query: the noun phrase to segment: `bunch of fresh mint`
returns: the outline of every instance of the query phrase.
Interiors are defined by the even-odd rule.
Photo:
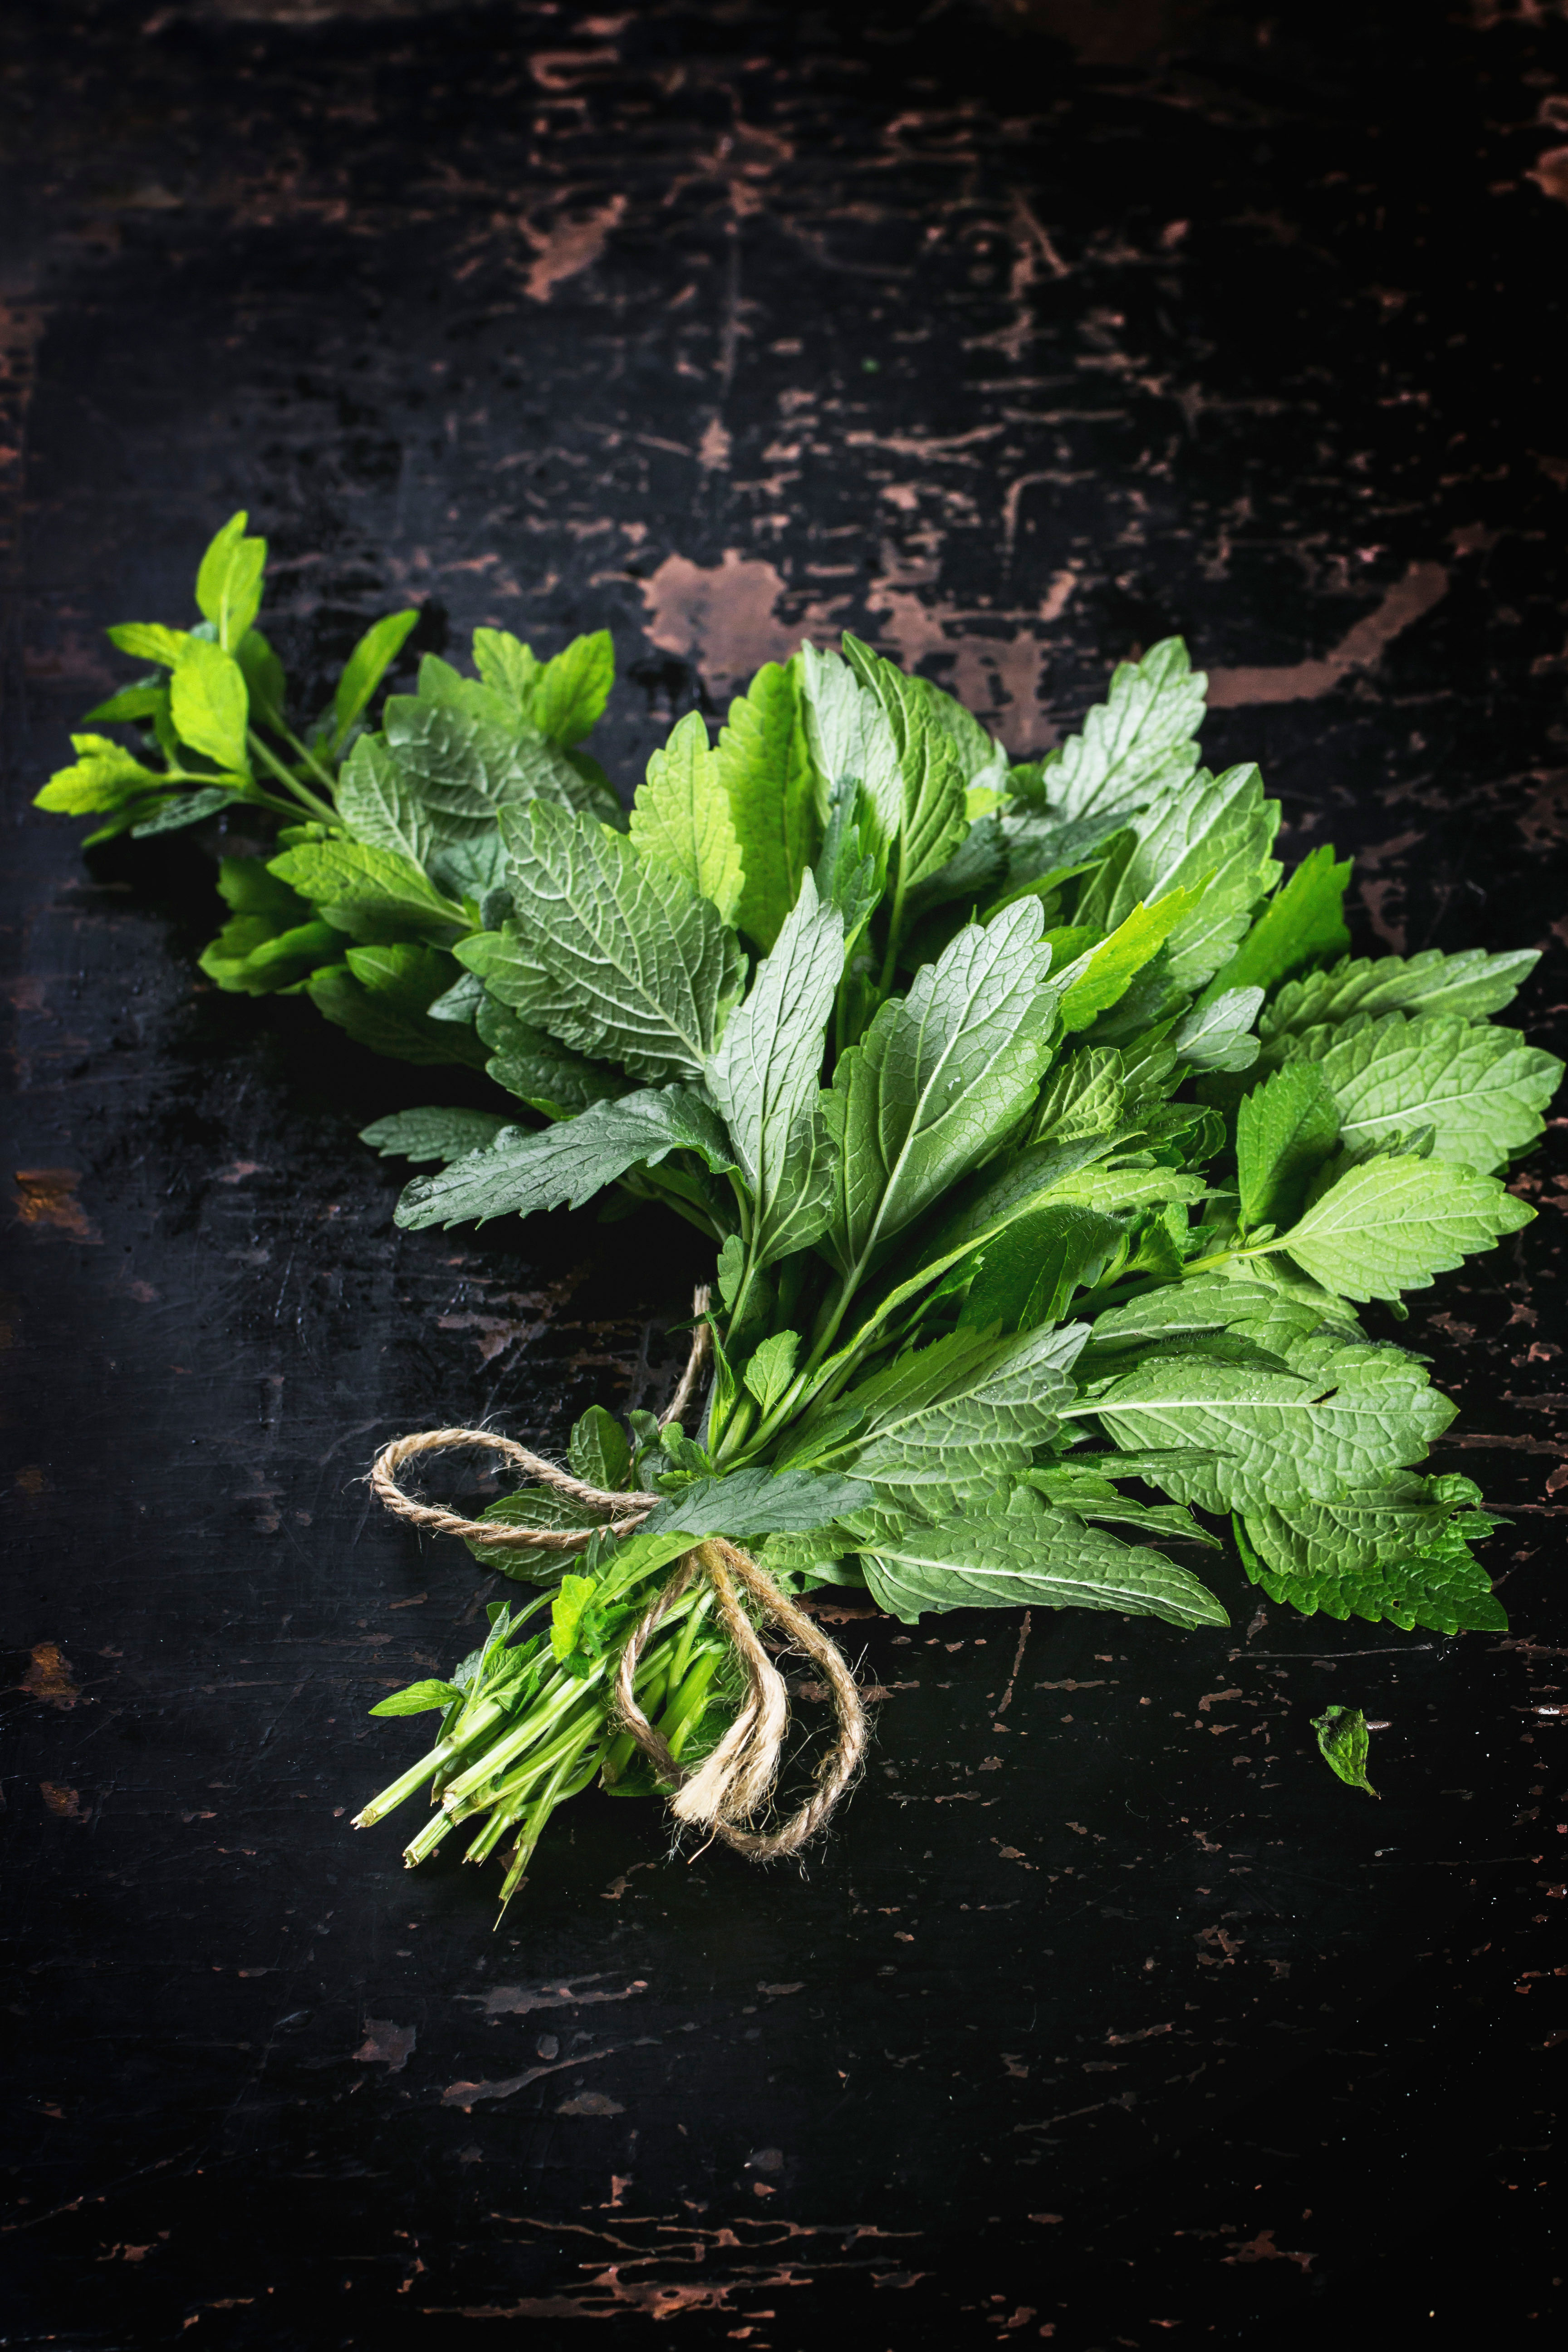
[[[40,804],[108,813],[107,832],[161,832],[239,801],[287,815],[278,856],[222,862],[219,886],[235,914],[202,962],[226,989],[304,988],[325,1013],[378,1052],[483,1066],[510,1101],[490,1112],[432,1108],[384,1118],[365,1133],[383,1152],[444,1165],[406,1187],[398,1223],[444,1225],[614,1197],[661,1200],[712,1238],[717,1255],[710,1381],[698,1433],[594,1409],[573,1434],[573,1468],[588,1486],[663,1497],[639,1531],[616,1543],[600,1509],[533,1486],[490,1507],[500,1525],[581,1531],[586,1573],[560,1576],[561,1554],[479,1553],[554,1589],[549,1629],[520,1645],[508,1612],[449,1684],[418,1685],[376,1711],[446,1710],[438,1744],[370,1813],[430,1780],[444,1807],[410,1854],[480,1811],[479,1852],[517,1828],[516,1876],[552,1807],[597,1773],[614,1788],[651,1786],[607,1696],[618,1644],[670,1560],[708,1535],[742,1540],[786,1590],[853,1584],[901,1618],[966,1605],[1086,1606],[1219,1624],[1220,1603],[1160,1546],[1219,1542],[1190,1512],[1227,1515],[1247,1575],[1279,1602],[1449,1633],[1506,1622],[1468,1544],[1491,1528],[1470,1481],[1415,1469],[1455,1412],[1416,1357],[1361,1328],[1359,1306],[1398,1299],[1531,1221],[1497,1173],[1534,1143],[1563,1066],[1495,1022],[1536,961],[1532,950],[1350,959],[1342,903],[1350,868],[1320,846],[1286,878],[1272,853],[1280,814],[1250,763],[1212,775],[1197,764],[1204,683],[1174,639],[1121,668],[1078,737],[1020,766],[952,698],[854,640],[762,668],[718,737],[691,713],[653,756],[627,818],[581,741],[612,682],[608,636],[583,638],[547,666],[502,632],[475,632],[476,679],[429,656],[371,730],[369,705],[414,616],[379,622],[353,655],[329,713],[294,734],[279,662],[255,627],[265,550],[237,516],[214,541],[198,575],[199,627],[110,632],[159,669],[90,716],[147,728],[142,751],[89,734]],[[738,1696],[705,1588],[691,1587],[638,1664],[643,1709],[693,1757],[713,1744]]]

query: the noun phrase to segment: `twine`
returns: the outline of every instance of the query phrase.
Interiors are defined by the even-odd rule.
[[[837,1646],[742,1549],[717,1537],[686,1553],[635,1627],[621,1654],[614,1688],[618,1718],[673,1793],[671,1809],[681,1824],[707,1827],[735,1850],[761,1862],[796,1853],[826,1822],[859,1769],[868,1735],[866,1714],[850,1669]],[[638,1492],[613,1493],[595,1488],[498,1432],[453,1427],[405,1435],[384,1445],[369,1472],[369,1484],[386,1508],[423,1528],[497,1549],[577,1552],[600,1530],[621,1538],[635,1531],[661,1497]],[[717,1612],[746,1676],[746,1697],[735,1719],[712,1752],[692,1771],[682,1766],[637,1702],[634,1685],[637,1660],[668,1609],[700,1574],[713,1586]],[[599,1515],[600,1527],[571,1530],[516,1528],[416,1502],[401,1486],[401,1465],[420,1454],[469,1444],[490,1448],[524,1474]],[[794,1815],[773,1832],[750,1826],[773,1795],[789,1719],[787,1690],[735,1588],[739,1584],[764,1620],[771,1620],[817,1664],[829,1686],[837,1722],[836,1741],[817,1767],[813,1791]],[[697,1324],[687,1365],[661,1427],[679,1419],[694,1397],[709,1354],[710,1327],[703,1318]],[[706,1318],[710,1295],[705,1286],[694,1297],[695,1314]]]
[[[689,1552],[639,1621],[622,1653],[615,1687],[619,1717],[662,1779],[676,1788],[671,1808],[679,1822],[710,1827],[734,1849],[759,1862],[795,1853],[824,1825],[858,1773],[868,1733],[866,1714],[850,1669],[838,1647],[741,1548],[716,1538]],[[718,1612],[746,1670],[749,1693],[741,1711],[720,1744],[693,1773],[683,1769],[637,1702],[633,1683],[637,1658],[667,1611],[700,1572],[706,1573],[715,1591]],[[836,1740],[817,1768],[815,1789],[801,1808],[775,1832],[761,1832],[746,1826],[773,1791],[788,1718],[786,1688],[737,1596],[731,1578],[743,1585],[764,1616],[772,1619],[819,1665],[830,1686],[837,1727]]]

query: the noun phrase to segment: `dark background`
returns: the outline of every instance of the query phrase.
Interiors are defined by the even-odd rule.
[[[1415,1301],[1405,1331],[1465,1412],[1436,1455],[1517,1514],[1489,1552],[1514,1630],[1457,1641],[1258,1608],[1234,1559],[1216,1568],[1229,1633],[1076,1615],[841,1625],[884,1695],[869,1777],[803,1872],[755,1873],[724,1850],[671,1864],[655,1810],[581,1800],[492,1934],[493,1872],[399,1869],[405,1819],[352,1836],[349,1817],[415,1751],[420,1726],[364,1724],[378,1695],[466,1648],[490,1579],[373,1512],[358,1475],[387,1434],[483,1415],[553,1447],[586,1402],[661,1402],[701,1246],[658,1217],[401,1235],[390,1222],[401,1175],[355,1141],[368,1116],[463,1087],[359,1053],[301,1004],[219,996],[193,962],[218,919],[208,844],[184,837],[79,856],[72,826],[28,808],[78,713],[123,675],[104,624],[184,617],[205,540],[241,503],[273,543],[268,625],[310,699],[369,616],[413,598],[426,648],[500,624],[546,650],[607,622],[622,665],[602,751],[624,789],[675,714],[722,703],[759,659],[848,624],[961,691],[1023,752],[1076,723],[1116,657],[1179,629],[1214,679],[1211,761],[1257,755],[1285,807],[1287,858],[1326,838],[1355,853],[1359,948],[1544,947],[1517,1017],[1562,1045],[1568,769],[1563,746],[1568,24],[1545,0],[1395,7],[1084,0],[921,5],[419,5],[419,0],[16,0],[4,15],[5,913],[11,1033],[6,1744],[6,2345],[293,2347],[489,2341],[463,2317],[682,2344],[924,2346],[1375,2343],[1547,2340],[1561,2315],[1551,2087],[1564,2060],[1562,1516],[1561,1118],[1515,1182],[1543,1212],[1533,1229]],[[1331,1700],[1373,1716],[1376,1805],[1330,1779],[1309,1722]]]

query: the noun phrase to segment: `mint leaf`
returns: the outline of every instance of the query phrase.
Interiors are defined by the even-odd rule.
[[[1043,925],[1038,903],[1026,898],[1005,910],[984,928],[966,926],[935,963],[921,967],[906,998],[883,1004],[863,1042],[842,1055],[834,1076],[833,1113],[842,1156],[833,1217],[824,1244],[845,1274],[858,1273],[877,1248],[935,1204],[1011,1128],[1033,1093],[1048,1052],[1047,1041],[1056,1003],[1040,946]]]
[[[768,1534],[809,1533],[827,1527],[871,1503],[870,1486],[858,1478],[798,1470],[745,1468],[720,1476],[697,1478],[678,1498],[659,1504],[626,1546],[680,1536],[682,1549],[705,1537],[722,1534],[739,1541]]]
[[[362,1129],[360,1139],[376,1149],[384,1158],[403,1157],[416,1162],[437,1160],[449,1162],[488,1146],[507,1123],[500,1114],[457,1108],[427,1107],[388,1116]]]
[[[460,960],[479,972],[489,989],[529,1022],[594,1058],[618,1062],[637,1076],[651,1079],[700,1075],[715,1049],[723,1017],[739,992],[744,967],[740,945],[713,907],[660,863],[643,859],[629,842],[579,816],[539,801],[502,815],[516,913],[500,933],[483,933],[463,941]]]
[[[1058,1056],[1042,1083],[1031,1136],[1031,1141],[1063,1141],[1084,1136],[1110,1135],[1121,1128],[1126,1103],[1121,1056],[1111,1049],[1081,1048]]]
[[[451,983],[451,959],[424,945],[380,944],[348,948],[344,962],[314,969],[305,983],[312,1001],[324,1015],[374,1052],[424,1066],[453,1064],[473,1066],[484,1063],[484,1049],[468,1028],[430,1019],[428,1006]]]
[[[1122,999],[1134,977],[1149,965],[1202,897],[1178,886],[1152,908],[1139,903],[1108,937],[1063,969],[1058,976],[1064,987],[1061,1007],[1062,1025],[1070,1033],[1089,1028],[1100,1013]]]
[[[926,1612],[967,1607],[1079,1607],[1158,1616],[1183,1627],[1228,1623],[1222,1606],[1191,1573],[1153,1550],[1126,1545],[1067,1511],[1049,1508],[1027,1488],[1019,1488],[1004,1503],[975,1505],[931,1527],[903,1524],[891,1514],[873,1514],[856,1525],[868,1588],[879,1605],[911,1624]]]
[[[1296,1034],[1325,1024],[1339,1024],[1363,1013],[1375,1017],[1393,1012],[1457,1015],[1471,1023],[1495,1013],[1510,1003],[1540,959],[1540,950],[1525,950],[1493,955],[1476,949],[1448,955],[1433,949],[1408,959],[1395,956],[1341,961],[1329,970],[1313,972],[1281,988],[1259,1025],[1266,1038]]]
[[[792,1329],[775,1333],[760,1343],[746,1364],[743,1376],[745,1387],[761,1406],[764,1418],[786,1393],[793,1380],[801,1335]]]
[[[965,772],[952,737],[932,719],[923,681],[911,677],[846,631],[843,640],[846,656],[863,687],[874,696],[889,723],[899,759],[902,783],[902,807],[898,844],[900,898],[944,866],[967,830]]]
[[[709,1087],[726,1123],[753,1204],[752,1261],[759,1267],[820,1237],[831,1214],[835,1163],[818,1085],[825,1031],[844,963],[844,923],[837,908],[821,905],[809,873],[802,880],[799,899],[758,971],[749,995],[731,1017],[709,1071]]]
[[[417,788],[407,769],[381,739],[362,734],[339,772],[335,797],[341,816],[362,844],[393,852],[423,866],[447,832]]]
[[[1336,1100],[1320,1068],[1301,1063],[1279,1071],[1243,1100],[1237,1114],[1237,1159],[1242,1215],[1247,1225],[1287,1223],[1299,1208],[1309,1181],[1339,1140],[1340,1123]]]
[[[1350,859],[1336,864],[1332,847],[1325,844],[1311,852],[1270,900],[1237,949],[1208,982],[1207,997],[1238,987],[1258,986],[1267,990],[1306,964],[1342,951],[1350,942],[1342,908],[1352,866]]]
[[[1184,644],[1175,637],[1157,643],[1139,663],[1119,665],[1113,675],[1108,700],[1089,710],[1081,733],[1047,755],[1039,766],[1039,790],[1053,810],[1067,818],[1080,818],[1111,807],[1142,807],[1179,790],[1198,765],[1195,730],[1203,717],[1206,677],[1191,670]]]
[[[271,646],[261,632],[252,626],[240,640],[234,651],[246,680],[252,722],[280,730],[285,722],[287,682],[282,666]]]
[[[340,677],[333,698],[333,743],[340,747],[369,704],[384,674],[395,659],[418,620],[417,611],[410,609],[384,616],[372,625],[356,644]]]
[[[1131,1447],[1179,1446],[1213,1450],[1217,1458],[1201,1470],[1166,1472],[1159,1481],[1172,1497],[1212,1511],[1250,1507],[1254,1502],[1333,1501],[1419,1459],[1454,1417],[1456,1407],[1428,1385],[1423,1366],[1398,1349],[1323,1339],[1289,1350],[1301,1368],[1279,1373],[1202,1356],[1165,1356],[1145,1362],[1065,1410],[1064,1419],[1099,1415],[1113,1444]]]
[[[569,1118],[598,1101],[616,1098],[631,1091],[627,1082],[614,1070],[572,1052],[543,1031],[530,1026],[491,995],[482,993],[476,1017],[477,1034],[492,1053],[486,1071],[498,1084],[552,1118]]]
[[[105,633],[118,649],[135,658],[153,660],[172,668],[183,658],[190,645],[197,641],[191,632],[172,629],[157,624],[127,624],[110,626]]]
[[[646,861],[657,861],[682,878],[695,894],[712,902],[726,923],[733,923],[743,888],[741,851],[718,757],[709,747],[706,724],[700,714],[693,710],[679,722],[663,748],[650,755],[646,778],[634,801],[629,830],[633,844]]]
[[[247,765],[247,725],[248,699],[244,673],[233,656],[216,645],[193,636],[180,654],[174,671],[171,688],[173,722],[180,740],[230,772],[243,772]]]
[[[234,916],[199,957],[200,968],[224,991],[258,995],[292,985],[319,965],[338,961],[342,952],[342,934],[323,921],[311,919],[310,904],[272,874],[262,858],[221,859],[217,887]]]
[[[1258,1056],[1259,1042],[1251,1031],[1263,1000],[1262,988],[1232,989],[1190,1013],[1175,1028],[1171,1042],[1181,1059],[1198,1071],[1238,1071],[1249,1068]]]
[[[806,739],[820,783],[816,809],[821,823],[826,823],[835,791],[848,783],[858,783],[866,796],[866,812],[861,825],[862,850],[874,856],[879,882],[885,871],[888,853],[900,831],[903,819],[904,785],[898,745],[887,715],[877,698],[838,656],[819,652],[807,642],[798,654],[798,680]]]
[[[1434,1274],[1457,1268],[1467,1255],[1493,1247],[1500,1237],[1531,1222],[1535,1213],[1495,1179],[1434,1160],[1379,1156],[1347,1171],[1277,1243],[1314,1281],[1351,1299],[1397,1298],[1405,1289],[1430,1286]]]
[[[1058,1322],[1066,1313],[1075,1289],[1097,1283],[1126,1237],[1122,1223],[1106,1213],[1047,1197],[1034,1212],[1016,1219],[976,1253],[977,1265],[960,1318],[961,1328],[1032,1330],[1037,1325]]]
[[[578,1206],[638,1163],[656,1164],[674,1150],[695,1150],[716,1173],[735,1165],[721,1124],[704,1097],[689,1088],[672,1087],[597,1103],[579,1115],[541,1131],[503,1127],[489,1148],[452,1165],[440,1175],[415,1179],[405,1191],[395,1215],[398,1225],[414,1229],[517,1213],[523,1216],[564,1205]]]
[[[574,745],[589,733],[602,713],[614,682],[614,646],[609,631],[604,629],[574,640],[562,653],[544,664],[531,683],[527,704],[528,714],[547,741],[566,748]]]
[[[913,1507],[924,1490],[935,1490],[942,1499],[988,1490],[1002,1475],[1027,1467],[1035,1448],[1049,1440],[1058,1427],[1058,1411],[1074,1393],[1070,1372],[1089,1329],[1079,1323],[998,1341],[992,1334],[960,1331],[912,1352],[849,1392],[820,1423],[815,1434],[808,1418],[784,1459],[821,1459],[817,1444],[841,1466],[874,1482],[879,1503]]]
[[[1351,1492],[1333,1504],[1254,1502],[1237,1521],[1237,1542],[1247,1575],[1275,1600],[1309,1614],[1392,1622],[1409,1632],[1419,1625],[1449,1635],[1465,1629],[1506,1630],[1507,1616],[1470,1545],[1490,1534],[1496,1520],[1473,1507],[1481,1499],[1472,1482],[1456,1477],[1430,1479],[1400,1471],[1379,1486]]]
[[[110,739],[92,734],[79,734],[70,739],[79,757],[77,762],[56,772],[35,797],[35,805],[49,811],[71,814],[93,814],[131,804],[168,790],[165,778]]]
[[[717,747],[718,772],[728,800],[742,869],[742,886],[735,921],[765,950],[771,949],[798,898],[801,881],[816,856],[821,827],[816,805],[815,781],[792,662],[788,668],[769,662],[760,669],[744,696],[733,699]]]
[[[263,572],[268,551],[266,540],[246,537],[247,513],[240,510],[215,536],[201,562],[195,587],[195,600],[205,619],[216,628],[218,645],[225,652],[235,653],[255,619],[261,603]]]
[[[1202,985],[1230,957],[1247,928],[1253,907],[1277,883],[1281,870],[1269,855],[1279,820],[1279,804],[1265,800],[1259,771],[1251,764],[1231,768],[1216,778],[1202,772],[1134,823],[1138,838],[1111,887],[1100,875],[1079,903],[1079,920],[1100,921],[1110,930],[1123,921],[1140,903],[1155,904],[1178,887],[1195,894],[1181,919],[1167,935],[1173,982],[1184,991]]]
[[[287,850],[269,861],[269,872],[321,907],[328,920],[337,921],[341,912],[354,910],[421,928],[463,928],[466,920],[461,908],[441,896],[413,860],[395,852],[353,842],[334,840],[307,842]],[[350,920],[338,921],[339,929],[351,929]]]
[[[602,1491],[616,1492],[627,1486],[631,1467],[630,1442],[619,1423],[602,1405],[591,1405],[572,1429],[568,1450],[570,1467],[576,1477]]]
[[[438,821],[442,837],[462,840],[476,830],[489,832],[500,808],[539,797],[596,815],[619,814],[612,795],[605,809],[604,790],[584,779],[569,755],[530,731],[518,731],[457,702],[423,694],[389,697],[384,713],[384,741],[403,770],[408,788],[429,818]],[[453,685],[481,697],[487,690],[452,674]]]
[[[424,1679],[391,1695],[367,1711],[376,1717],[400,1717],[444,1709],[463,1700],[464,1693],[452,1684],[437,1679]]]
[[[1480,1171],[1491,1171],[1543,1132],[1542,1113],[1562,1078],[1563,1065],[1555,1056],[1526,1045],[1517,1032],[1468,1023],[1458,1015],[1405,1015],[1396,1013],[1374,1020],[1359,1014],[1349,1024],[1317,1028],[1289,1039],[1289,1058],[1315,1060],[1338,1103],[1344,1142],[1352,1148],[1428,1125],[1436,1129],[1436,1156]]]
[[[1331,1705],[1320,1717],[1312,1718],[1312,1727],[1317,1733],[1320,1750],[1336,1776],[1348,1785],[1374,1797],[1378,1794],[1365,1776],[1369,1748],[1368,1727],[1363,1711]]]

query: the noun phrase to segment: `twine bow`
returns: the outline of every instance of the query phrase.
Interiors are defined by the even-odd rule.
[[[859,1769],[868,1736],[867,1716],[851,1671],[840,1649],[745,1550],[723,1538],[711,1538],[685,1552],[629,1635],[620,1654],[614,1687],[617,1719],[674,1792],[670,1808],[681,1824],[706,1827],[739,1852],[759,1862],[795,1853],[826,1822]],[[498,1549],[577,1552],[601,1529],[621,1538],[635,1531],[661,1498],[652,1494],[597,1490],[506,1436],[487,1430],[450,1427],[398,1437],[383,1448],[369,1473],[369,1484],[387,1509],[420,1527]],[[717,1747],[692,1770],[682,1766],[637,1702],[634,1685],[637,1661],[667,1612],[700,1575],[712,1585],[716,1612],[745,1676],[747,1697]],[[419,1454],[473,1444],[498,1452],[510,1465],[598,1515],[599,1528],[541,1529],[477,1520],[412,1499],[398,1481],[403,1465]],[[752,1826],[773,1795],[789,1719],[787,1687],[760,1639],[742,1593],[761,1618],[771,1621],[818,1666],[828,1686],[836,1717],[837,1738],[817,1767],[811,1794],[792,1816],[774,1830]],[[695,1393],[707,1350],[708,1326],[700,1321],[679,1387],[662,1422],[677,1421]],[[708,1293],[698,1293],[698,1316],[707,1311]]]

